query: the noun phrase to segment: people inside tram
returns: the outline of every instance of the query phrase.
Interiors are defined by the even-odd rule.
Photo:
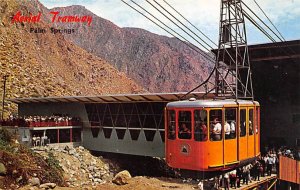
[[[244,120],[242,123],[241,121],[240,130],[240,135],[241,137],[246,136],[246,123]]]
[[[175,129],[175,125],[173,124],[172,123],[169,127],[168,138],[171,139],[175,139],[176,132]]]
[[[226,119],[224,126],[225,134],[225,139],[230,139],[230,133],[231,129],[230,131],[230,125]]]
[[[221,140],[222,127],[220,122],[217,117],[215,118],[214,119],[212,125],[212,135],[211,133],[212,139],[213,141],[217,141]]]
[[[191,137],[191,130],[187,127],[186,123],[182,123],[179,131],[179,136],[178,134],[179,138],[184,139],[190,139]]]
[[[233,120],[230,124],[230,138],[233,139],[236,137],[236,122],[234,121]]]
[[[207,126],[206,126],[204,121],[202,121],[195,124],[195,140],[198,141],[206,141],[207,139]]]
[[[253,135],[253,127],[252,122],[253,121],[249,120],[249,135]]]

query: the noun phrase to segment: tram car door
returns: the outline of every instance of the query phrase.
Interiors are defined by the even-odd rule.
[[[243,160],[247,159],[248,151],[248,147],[247,130],[247,126],[248,122],[246,122],[247,120],[247,108],[245,107],[240,107],[239,112],[239,135],[238,133],[239,137],[239,159],[240,161]]]
[[[224,163],[225,165],[229,165],[237,163],[238,159],[238,149],[237,132],[236,127],[237,129],[237,107],[225,107],[223,110],[223,114],[224,121],[223,119],[224,137]]]
[[[247,119],[248,123],[248,153],[247,157],[250,158],[255,156],[255,146],[254,129],[254,111],[253,107],[249,107],[248,110],[248,121]]]

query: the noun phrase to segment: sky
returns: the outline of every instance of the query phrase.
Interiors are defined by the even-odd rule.
[[[72,5],[82,5],[84,6],[95,14],[111,21],[120,27],[131,27],[142,28],[157,34],[168,36],[172,36],[161,29],[146,18],[135,11],[120,0],[40,0],[47,8],[60,7]],[[243,1],[271,27],[271,25],[255,3],[256,1],[261,7],[286,40],[295,40],[300,39],[300,0],[243,0]],[[220,11],[220,0],[165,0],[171,5],[216,44],[218,43]],[[142,6],[152,14],[159,18],[163,22],[195,45],[200,46],[196,41],[190,38],[175,25],[166,19],[148,3],[144,0],[133,0]],[[253,44],[272,42],[258,31],[251,23],[246,22],[248,44]],[[157,1],[184,23],[187,24],[182,18],[169,8],[167,4],[162,0],[155,0]],[[189,26],[195,33],[201,37],[204,37],[195,29],[189,25]],[[135,5],[129,0],[123,0],[133,5]],[[153,0],[149,1],[155,4]],[[215,45],[209,44],[213,47]]]

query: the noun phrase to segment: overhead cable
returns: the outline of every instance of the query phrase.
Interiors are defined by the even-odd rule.
[[[192,26],[205,37],[213,44],[217,47],[219,46],[213,41],[199,29],[187,19],[179,12],[172,6],[168,3],[166,2],[168,1],[162,0],[172,9],[179,15],[187,22]]]
[[[272,25],[281,37],[284,42],[285,40],[285,38],[283,36],[277,28],[270,19],[260,6],[257,2],[258,1],[254,0],[255,3],[266,17],[268,20]]]
[[[153,0],[155,3],[165,11],[177,21],[183,26],[187,29],[199,39],[204,43],[211,49],[213,49],[213,47],[205,41],[193,31],[178,19],[171,13],[166,9],[159,3],[155,0]],[[149,0],[145,0],[147,1]]]
[[[244,10],[242,10],[243,15],[256,27],[268,38],[273,42],[277,42],[276,41],[264,28],[259,25],[259,23],[258,23]]]
[[[148,0],[145,1],[149,3],[147,4],[149,4],[154,8],[161,14],[174,24],[179,28],[186,34],[194,40],[201,46],[209,52],[211,50],[209,49],[196,39],[194,39],[196,38],[192,36],[184,29],[171,19],[165,14],[154,5]]]
[[[243,5],[258,19],[259,19],[260,22],[262,22],[262,24],[268,28],[280,41],[283,41],[280,36],[275,33],[261,18],[253,11],[248,7],[250,6],[247,6],[242,0]]]
[[[130,1],[132,2],[141,9],[150,15],[159,22],[163,25],[162,26],[155,21],[137,9],[125,1],[124,0],[120,0],[128,6],[130,7],[146,18],[152,22],[156,25],[158,26],[169,34],[171,35],[182,42],[195,51],[200,54],[204,57],[208,59],[213,62],[215,62],[215,59],[210,56],[204,52],[198,47],[194,45],[188,40],[177,32],[171,28],[161,21],[156,17],[144,8],[134,1],[132,0]],[[175,36],[172,32],[174,32],[176,34],[180,37],[179,39],[176,35]],[[167,27],[170,31],[171,29],[172,33],[166,29]],[[163,26],[164,26],[166,27],[165,29]]]

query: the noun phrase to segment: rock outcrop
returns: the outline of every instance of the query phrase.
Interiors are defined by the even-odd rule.
[[[72,148],[67,147],[65,148],[61,148],[57,147],[53,148],[45,146],[47,147],[37,147],[33,148],[34,151],[40,154],[46,158],[48,157],[49,153],[53,154],[55,158],[59,161],[59,164],[62,168],[64,172],[64,177],[68,186],[73,187],[78,187],[93,186],[109,182],[113,179],[114,173],[116,173],[116,169],[109,165],[102,157],[98,157],[94,156],[87,150],[82,147]]]

